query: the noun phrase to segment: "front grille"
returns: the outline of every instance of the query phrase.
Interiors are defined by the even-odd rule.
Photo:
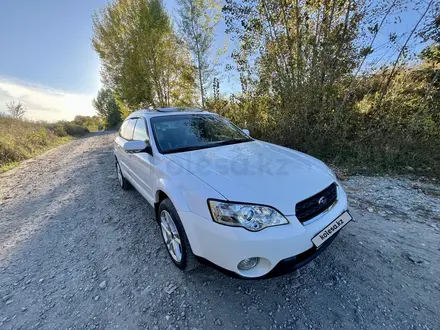
[[[336,201],[337,197],[337,188],[336,183],[332,183],[332,184],[317,194],[298,203],[295,208],[296,216],[300,222],[304,222],[318,215],[330,207]],[[325,198],[325,202],[319,205],[319,200],[321,200],[321,198]]]

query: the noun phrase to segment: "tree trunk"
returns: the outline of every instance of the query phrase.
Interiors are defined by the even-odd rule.
[[[200,53],[198,45],[197,46],[197,57],[198,75],[200,88],[201,98],[202,108],[206,107],[205,106],[205,100],[203,84],[202,70],[203,70],[201,62]]]

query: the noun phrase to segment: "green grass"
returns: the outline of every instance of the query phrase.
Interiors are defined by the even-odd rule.
[[[67,122],[61,122],[54,124],[50,124],[43,122],[37,122],[15,119],[4,116],[0,116],[0,173],[11,169],[19,165],[22,161],[39,155],[53,148],[72,140],[74,136],[78,136],[86,134],[88,130],[77,125]]]
[[[18,166],[19,164],[20,166],[20,162],[12,162],[7,164],[2,167],[0,167],[0,173],[2,173],[12,169]]]

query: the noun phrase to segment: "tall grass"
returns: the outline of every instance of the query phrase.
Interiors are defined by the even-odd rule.
[[[87,133],[89,129],[67,122],[59,122],[54,124],[50,124],[43,122],[36,122],[12,118],[4,115],[0,115],[0,172],[4,172],[17,164],[21,161],[28,159],[44,152],[52,148],[68,141],[75,136],[80,136]]]

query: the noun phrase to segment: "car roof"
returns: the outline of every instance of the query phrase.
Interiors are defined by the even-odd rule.
[[[162,107],[164,108],[144,109],[138,110],[130,114],[127,119],[135,117],[144,117],[149,118],[159,116],[163,116],[181,114],[213,114],[213,113],[206,111],[202,109],[189,107]]]

